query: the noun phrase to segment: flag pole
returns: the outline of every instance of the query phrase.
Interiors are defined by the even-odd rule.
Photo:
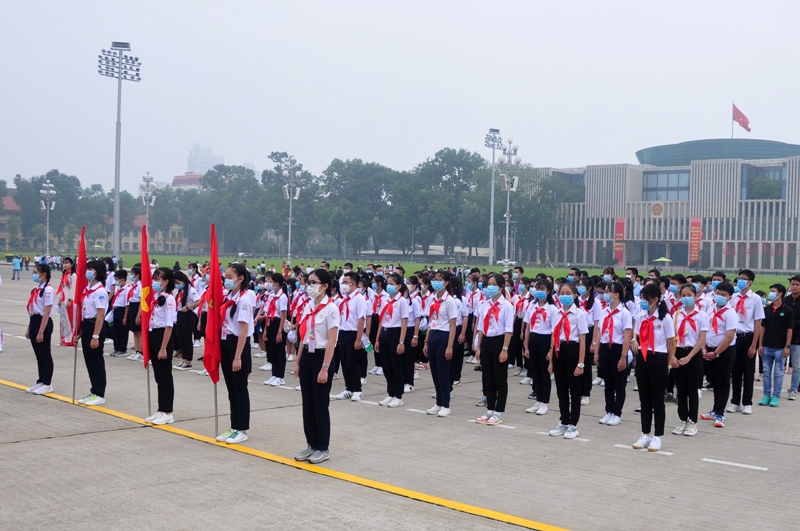
[[[75,403],[76,384],[77,364],[77,349],[78,351],[77,343],[77,339],[73,337],[74,349],[74,357],[73,378],[72,401],[73,406]]]
[[[219,433],[218,422],[218,401],[217,396],[218,398],[217,389],[217,385],[218,384],[214,383],[214,394],[215,416],[215,436],[217,436],[220,432]]]
[[[148,413],[148,417],[152,416],[151,407],[151,393],[150,389],[149,366],[149,362],[146,368],[147,390]]]

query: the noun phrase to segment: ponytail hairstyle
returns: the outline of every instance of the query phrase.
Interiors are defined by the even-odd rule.
[[[374,275],[371,280],[378,286],[380,286],[383,291],[385,291],[386,285],[386,277],[381,275]],[[401,278],[401,282],[402,284],[402,280]]]
[[[658,303],[657,311],[659,320],[663,320],[665,316],[669,313],[668,308],[665,301],[661,300],[661,292],[659,287],[651,283],[649,283],[643,287],[640,293],[640,299],[648,300],[648,302],[654,299],[659,301]]]
[[[620,292],[620,299],[622,303],[627,303],[629,302],[634,303],[633,284],[629,278],[625,277],[615,281],[623,287],[623,292]],[[659,294],[660,296],[660,289]]]
[[[440,277],[442,281],[446,283],[445,288],[447,294],[454,295],[452,283],[456,276],[447,271],[443,270],[438,270],[440,271],[435,272],[433,278],[436,279],[436,275]]]
[[[464,288],[461,281],[460,277],[457,275],[452,275],[448,283],[448,290],[453,297],[458,298],[461,302],[463,293]]]
[[[170,293],[174,290],[175,284],[175,276],[171,268],[163,267],[158,267],[153,273],[152,279],[160,281],[166,280],[167,282],[166,286],[161,291],[157,301],[157,306],[163,306],[166,302],[166,296],[162,293]]]
[[[314,270],[309,276],[313,274],[317,277],[320,283],[326,285],[325,295],[331,296],[332,283],[332,279],[329,271],[323,268],[319,268]]]
[[[131,268],[130,272],[131,274],[136,276],[137,277],[141,280],[141,266],[137,265],[136,265]]]
[[[417,276],[416,275],[412,275],[407,279],[407,283],[410,284],[417,290],[419,289],[419,280]]]
[[[394,280],[397,285],[397,289],[400,294],[404,297],[407,295],[408,291],[407,286],[406,286],[402,276],[398,273],[394,272],[383,278],[387,279],[390,278]],[[385,279],[384,281],[384,290],[385,288]],[[376,279],[380,277],[381,276],[377,276]]]
[[[34,268],[41,275],[45,277],[46,283],[50,283],[51,279],[51,269],[49,265],[45,263],[41,263]]]
[[[243,277],[239,287],[240,292],[246,291],[249,287],[251,280],[251,276],[249,271],[246,266],[240,263],[234,263],[230,265],[226,268],[232,270],[236,277]]]
[[[593,305],[595,301],[595,288],[593,280],[587,276],[583,276],[578,280],[577,285],[586,287],[587,292],[588,296],[586,300],[585,308],[587,311],[592,309]]]
[[[535,281],[534,286],[534,290],[542,290],[546,291],[547,295],[545,299],[548,304],[554,304],[554,300],[553,296],[554,288],[553,284],[549,281],[545,279],[540,279]],[[538,303],[538,299],[535,299],[537,303]]]
[[[281,273],[275,273],[268,276],[272,281],[279,288],[275,292],[281,291],[288,296],[288,289],[286,285],[285,279]]]

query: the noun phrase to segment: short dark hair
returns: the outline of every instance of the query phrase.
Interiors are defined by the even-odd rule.
[[[715,289],[715,290],[719,290],[724,292],[731,296],[734,294],[734,289],[731,283],[727,281],[722,281]]]
[[[630,271],[632,274],[632,276],[638,276],[639,274],[638,268],[634,267],[628,267],[627,266],[626,271]]]
[[[721,277],[724,282],[726,279],[727,278],[725,273],[721,271],[716,271],[712,274],[712,278],[715,277]]]
[[[782,295],[780,296],[785,296],[787,291],[786,287],[783,284],[777,283],[770,286],[770,289],[775,289]]]
[[[309,274],[309,278],[312,275],[316,276],[321,284],[327,285],[325,292],[326,295],[331,296],[332,278],[328,270],[322,268],[318,268],[313,271]]]
[[[739,275],[743,275],[750,281],[754,281],[755,277],[755,275],[753,271],[749,269],[743,269],[738,272]]]
[[[101,283],[105,284],[106,278],[106,266],[104,262],[100,260],[92,260],[87,263],[86,268],[88,270],[92,269],[95,273],[95,279]]]

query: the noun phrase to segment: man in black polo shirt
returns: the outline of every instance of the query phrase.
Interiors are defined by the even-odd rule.
[[[792,339],[790,349],[792,372],[790,385],[788,395],[788,400],[795,400],[798,392],[798,385],[800,385],[800,275],[796,275],[790,278],[789,296],[785,297],[784,304],[792,309],[794,321]]]
[[[787,291],[783,284],[773,284],[770,288],[767,299],[771,302],[764,310],[764,318],[762,322],[762,332],[759,352],[763,360],[763,382],[764,398],[759,402],[759,406],[767,406],[778,407],[780,393],[782,389],[784,373],[784,360],[789,357],[793,330],[793,311],[783,302]]]

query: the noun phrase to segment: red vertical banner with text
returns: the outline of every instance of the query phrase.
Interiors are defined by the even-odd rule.
[[[625,218],[615,218],[614,245],[614,257],[618,266],[624,264],[624,255],[625,223]]]
[[[701,243],[702,235],[701,218],[690,218],[689,245],[689,265],[699,261],[700,257]]]

